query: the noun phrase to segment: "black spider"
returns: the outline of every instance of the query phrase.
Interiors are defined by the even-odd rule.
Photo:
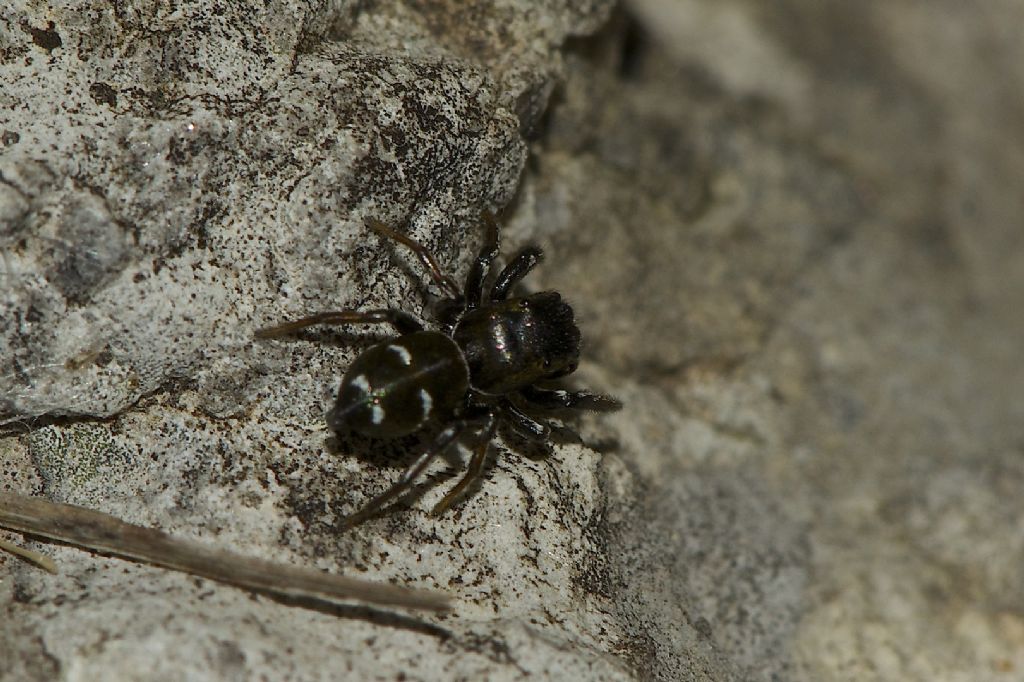
[[[485,242],[469,271],[463,290],[440,270],[433,256],[419,243],[373,219],[366,224],[370,229],[411,249],[447,296],[439,316],[443,331],[427,331],[415,317],[399,309],[329,311],[257,331],[257,338],[276,338],[317,324],[392,324],[401,335],[368,348],[357,357],[343,377],[335,405],[326,418],[330,427],[339,434],[350,431],[373,437],[392,438],[410,434],[432,421],[446,424],[434,441],[403,473],[397,482],[344,521],[347,528],[375,514],[387,503],[407,490],[433,459],[453,443],[471,426],[478,427],[478,440],[465,475],[432,510],[432,515],[445,511],[482,472],[488,445],[493,440],[499,419],[505,419],[514,431],[529,440],[547,442],[551,427],[528,416],[522,408],[541,411],[567,408],[601,411],[617,410],[621,404],[613,398],[591,392],[545,389],[535,384],[570,374],[577,368],[581,338],[571,307],[556,292],[548,291],[510,298],[510,290],[541,260],[541,250],[534,246],[524,248],[500,271],[484,298],[485,280],[498,253],[499,229],[492,216],[484,214]]]

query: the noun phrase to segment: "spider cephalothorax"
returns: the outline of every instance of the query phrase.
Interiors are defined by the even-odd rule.
[[[407,489],[433,459],[473,427],[478,437],[466,474],[433,509],[434,514],[445,511],[482,471],[485,457],[499,420],[504,420],[520,435],[539,442],[548,439],[550,427],[526,413],[556,409],[613,410],[620,406],[615,399],[594,393],[543,388],[536,384],[570,374],[576,369],[582,339],[571,308],[557,292],[548,291],[510,298],[511,289],[542,259],[539,248],[525,247],[502,269],[488,289],[484,284],[498,251],[499,229],[494,219],[485,213],[486,241],[474,262],[461,289],[441,271],[432,255],[419,243],[375,220],[367,221],[371,229],[410,248],[429,271],[434,282],[445,291],[440,323],[445,331],[428,331],[414,316],[397,309],[330,311],[257,331],[257,338],[279,337],[316,324],[361,324],[390,323],[400,335],[366,349],[355,359],[343,377],[335,405],[328,415],[328,425],[339,434],[349,431],[389,439],[415,432],[430,423],[444,424],[433,445],[420,455],[391,488],[374,498],[345,521],[349,526],[370,516]]]

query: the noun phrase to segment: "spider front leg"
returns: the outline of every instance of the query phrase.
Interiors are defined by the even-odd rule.
[[[440,433],[431,446],[422,454],[402,473],[397,482],[385,491],[372,499],[356,512],[345,518],[342,524],[342,531],[347,530],[373,516],[389,502],[405,492],[423,472],[433,459],[444,451],[461,436],[467,425],[467,421],[461,420],[448,426]]]
[[[491,289],[490,298],[493,301],[505,300],[513,287],[521,280],[541,261],[543,254],[540,248],[535,246],[527,246],[518,253],[501,271]]]
[[[392,325],[402,334],[410,333],[423,330],[423,325],[413,316],[403,311],[395,309],[378,309],[368,311],[346,310],[325,312],[273,326],[260,329],[255,332],[255,337],[261,339],[278,338],[312,326],[323,324],[373,324],[388,323]]]
[[[547,441],[551,433],[550,425],[537,421],[529,416],[509,400],[504,400],[502,406],[502,412],[509,420],[509,424],[516,434],[531,442],[541,443]]]
[[[616,399],[610,396],[583,391],[572,391],[543,389],[532,386],[527,386],[519,391],[520,396],[529,404],[540,409],[573,409],[602,412],[616,411],[622,407],[622,403]]]
[[[499,229],[493,215],[487,211],[483,211],[482,218],[485,229],[484,241],[480,251],[471,267],[467,276],[465,286],[466,308],[476,308],[482,303],[484,280],[490,270],[491,265],[499,251]]]

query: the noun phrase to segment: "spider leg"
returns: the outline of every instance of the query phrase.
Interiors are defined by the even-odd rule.
[[[502,405],[502,413],[509,418],[510,426],[520,436],[531,442],[544,442],[550,437],[551,427],[530,417],[507,399]]]
[[[543,255],[541,249],[535,246],[526,246],[502,269],[490,291],[490,298],[493,302],[506,299],[512,287],[525,277],[540,261]]]
[[[403,311],[395,309],[379,309],[367,311],[347,310],[325,312],[273,326],[260,329],[255,332],[255,337],[261,339],[276,338],[287,335],[314,325],[325,324],[370,324],[387,323],[391,324],[402,334],[423,330],[423,326],[415,317]]]
[[[479,439],[468,466],[467,472],[458,482],[434,507],[430,513],[435,516],[439,515],[448,509],[454,503],[470,484],[479,478],[482,473],[488,448],[494,437],[497,425],[497,419],[495,414],[491,413]]]
[[[440,454],[455,441],[463,432],[467,425],[467,421],[461,420],[448,426],[440,433],[431,446],[423,453],[402,473],[397,482],[385,491],[372,499],[356,512],[345,518],[342,524],[342,530],[347,530],[373,516],[389,502],[404,493],[422,473],[434,458]]]
[[[378,220],[371,218],[366,221],[367,227],[385,237],[393,240],[409,248],[420,260],[427,269],[434,281],[450,298],[460,300],[462,295],[455,281],[441,270],[434,256],[420,243],[408,236],[398,232]]]
[[[482,218],[485,229],[484,242],[467,276],[465,286],[466,308],[471,309],[479,306],[482,300],[484,279],[490,270],[491,265],[499,251],[499,229],[494,217],[489,211],[483,211]]]
[[[573,409],[602,412],[616,411],[622,407],[622,403],[616,399],[610,396],[583,391],[573,391],[544,389],[532,386],[527,386],[519,391],[520,396],[529,404],[540,409]]]

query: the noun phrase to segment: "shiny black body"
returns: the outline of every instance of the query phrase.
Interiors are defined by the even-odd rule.
[[[417,331],[370,347],[359,355],[345,373],[335,405],[327,417],[328,425],[336,432],[352,431],[376,438],[393,438],[417,431],[430,421],[451,418],[461,405],[469,388],[469,372],[461,350],[451,338],[439,332]]]
[[[337,400],[327,419],[331,429],[340,432],[351,431],[385,439],[412,433],[434,422],[442,427],[432,446],[417,458],[394,485],[347,519],[347,526],[366,519],[407,489],[434,458],[472,428],[478,433],[467,473],[433,509],[435,514],[447,509],[482,471],[487,449],[500,419],[525,438],[544,442],[551,428],[528,414],[556,409],[613,410],[620,406],[615,399],[598,394],[542,388],[536,384],[571,374],[578,364],[581,338],[571,307],[555,292],[541,292],[522,297],[508,297],[512,289],[542,258],[537,247],[525,247],[497,276],[489,289],[484,284],[498,250],[499,230],[492,217],[485,215],[486,239],[461,288],[441,271],[432,255],[417,242],[377,221],[368,221],[369,228],[410,248],[446,295],[439,321],[444,332],[425,331],[419,320],[401,310],[339,311],[318,314],[256,332],[259,338],[275,338],[316,324],[363,324],[390,323],[400,335],[361,352],[344,375]]]
[[[555,292],[541,292],[526,297],[492,302],[464,313],[454,330],[453,338],[462,351],[468,365],[473,389],[487,395],[507,394],[540,381],[554,379],[574,371],[578,363],[581,339],[571,307]]]

